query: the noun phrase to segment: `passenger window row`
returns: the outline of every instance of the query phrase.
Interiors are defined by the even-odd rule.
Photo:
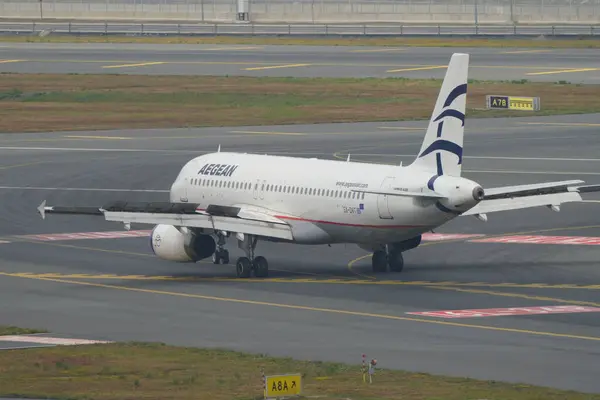
[[[357,199],[365,199],[365,193],[360,193],[340,190],[313,188],[307,188],[294,186],[260,183],[260,191],[287,193],[294,194],[316,196],[322,196],[338,198]],[[250,182],[229,181],[208,179],[195,178],[191,180],[193,185],[208,187],[214,187],[238,190],[258,190],[259,183],[255,183],[253,188]]]

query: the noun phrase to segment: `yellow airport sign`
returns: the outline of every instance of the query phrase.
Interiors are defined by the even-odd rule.
[[[301,394],[302,386],[302,378],[301,374],[285,374],[283,375],[277,375],[265,376],[265,398],[276,398],[290,396],[297,396]]]
[[[540,101],[539,97],[519,97],[500,95],[486,95],[486,105],[488,109],[506,109],[513,110],[532,111],[536,111],[540,110]]]

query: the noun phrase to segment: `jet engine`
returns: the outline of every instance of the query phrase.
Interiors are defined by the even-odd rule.
[[[183,227],[181,230],[171,225],[160,224],[154,227],[150,236],[150,245],[155,255],[162,259],[180,262],[195,262],[211,256],[215,252],[216,246],[215,240],[211,236],[202,234],[196,234],[188,228]]]

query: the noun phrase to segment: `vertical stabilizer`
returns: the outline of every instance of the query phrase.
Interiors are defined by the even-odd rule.
[[[461,176],[466,103],[469,55],[455,52],[452,56],[427,129],[425,137],[418,155],[412,166],[439,175]]]

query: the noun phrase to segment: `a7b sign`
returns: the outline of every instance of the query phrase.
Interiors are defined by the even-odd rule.
[[[287,374],[285,375],[274,375],[265,377],[265,398],[274,398],[288,396],[301,395],[301,374]]]
[[[498,108],[509,109],[509,97],[507,96],[490,96],[489,103],[490,101],[490,108]]]

